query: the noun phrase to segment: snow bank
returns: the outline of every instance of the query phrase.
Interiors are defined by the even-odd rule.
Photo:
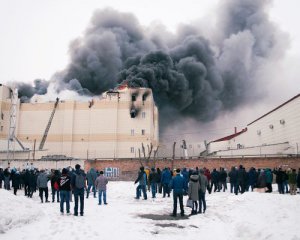
[[[0,233],[5,233],[7,230],[22,226],[23,225],[28,224],[39,219],[43,214],[43,213],[37,203],[32,200],[27,198],[23,196],[15,196],[12,191],[7,191],[0,188]]]

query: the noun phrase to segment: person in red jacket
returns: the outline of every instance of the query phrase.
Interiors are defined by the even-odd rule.
[[[211,188],[212,190],[211,181],[211,175],[209,169],[208,169],[204,167],[203,170],[204,170],[204,174],[206,177],[208,181],[207,189],[209,193],[210,195],[211,193]]]

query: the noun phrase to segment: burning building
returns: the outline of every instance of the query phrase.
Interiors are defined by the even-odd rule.
[[[87,159],[131,158],[150,155],[158,145],[159,134],[158,123],[158,111],[153,98],[151,89],[143,88],[130,88],[123,86],[110,91],[107,91],[98,97],[94,97],[89,101],[63,100],[57,99],[51,102],[43,102],[36,98],[29,103],[20,103],[19,99],[10,87],[0,85],[0,110],[1,114],[0,139],[0,152],[1,159],[11,158],[18,159],[40,159],[49,156],[66,156],[74,158]]]

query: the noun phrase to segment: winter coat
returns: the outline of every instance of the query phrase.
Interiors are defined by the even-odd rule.
[[[91,168],[90,171],[88,171],[86,176],[88,184],[91,185],[93,185],[95,182],[97,177],[97,173],[94,168]]]
[[[245,184],[247,180],[247,174],[244,168],[239,168],[239,170],[237,172],[237,179],[240,184]]]
[[[251,168],[248,173],[248,184],[251,185],[255,185],[257,180],[257,173],[255,169],[253,168]]]
[[[175,177],[174,176],[172,180],[171,180],[169,185],[170,189],[173,189],[173,192],[177,194],[183,194],[186,190],[185,185],[185,181],[183,177],[178,173]]]
[[[264,172],[265,171],[261,171],[258,177],[257,182],[257,188],[265,188],[266,186],[266,176]]]
[[[26,170],[22,175],[23,180],[25,185],[29,185],[30,175],[30,174],[29,170]]]
[[[297,187],[300,188],[300,171],[298,171],[297,178]]]
[[[211,179],[213,183],[215,183],[219,182],[219,172],[215,170],[213,170],[213,172],[211,174]]]
[[[272,184],[273,180],[273,175],[270,169],[265,169],[266,183]]]
[[[288,183],[291,184],[296,184],[297,182],[297,176],[296,172],[290,172],[288,175]]]
[[[167,169],[164,169],[162,173],[161,182],[163,184],[169,184],[172,178],[171,172]]]
[[[149,176],[149,182],[152,183],[157,183],[158,178],[157,177],[157,173],[152,171],[151,172]]]
[[[138,175],[138,177],[135,182],[135,183],[139,182],[139,185],[144,186],[148,185],[147,184],[147,176],[145,172],[146,171],[140,171]]]
[[[200,191],[203,193],[205,193],[208,185],[208,181],[206,176],[204,174],[200,173],[199,178],[200,187]]]
[[[101,190],[106,191],[106,186],[108,182],[108,180],[105,176],[101,175],[98,177],[97,178],[95,182],[95,186],[98,191]]]
[[[55,171],[55,173],[51,178],[51,187],[54,188],[54,185],[56,181],[59,185],[60,178],[58,170],[56,173]]]
[[[204,173],[204,174],[207,178],[208,181],[212,180],[211,179],[211,174],[209,170],[207,168]]]
[[[219,181],[222,182],[226,182],[227,176],[227,172],[226,174],[225,170],[221,170],[219,174]]]
[[[199,192],[200,188],[199,177],[198,175],[191,175],[188,187],[188,194],[189,198],[193,200],[194,201],[199,201]]]
[[[35,189],[36,189],[36,187],[37,179],[35,174],[32,170],[29,175],[29,181],[28,183],[30,188]]]
[[[231,168],[233,169],[229,172],[230,183],[234,183],[233,184],[237,183],[237,170],[235,168]]]
[[[284,172],[282,170],[276,171],[278,170],[274,170],[274,174],[276,175],[276,183],[278,184],[282,184],[284,180]]]
[[[21,177],[19,172],[15,172],[15,173],[11,175],[12,183],[12,187],[14,188],[18,188],[20,187]]]
[[[185,168],[184,168],[181,174],[182,174],[183,177],[185,181],[185,185],[186,189],[188,188],[189,176],[189,174]]]
[[[47,174],[45,172],[41,172],[43,173],[40,173],[37,179],[37,187],[40,188],[45,188],[49,187],[47,185],[49,179],[48,178]]]
[[[59,190],[62,191],[71,191],[71,177],[66,174],[63,174],[59,179]]]

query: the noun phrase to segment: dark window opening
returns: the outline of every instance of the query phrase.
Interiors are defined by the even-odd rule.
[[[135,109],[131,109],[130,114],[131,118],[135,118],[136,116],[136,110]]]
[[[132,95],[132,101],[136,101],[136,96],[134,95]]]

